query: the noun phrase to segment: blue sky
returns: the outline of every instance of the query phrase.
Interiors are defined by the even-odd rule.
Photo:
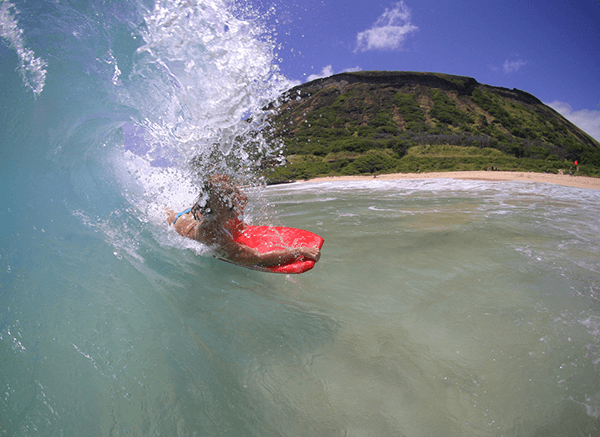
[[[263,0],[262,7],[274,6],[276,12],[269,21],[277,30],[276,38],[281,45],[278,55],[281,60],[281,70],[289,79],[298,83],[345,71],[370,70],[427,71],[469,76],[484,84],[520,89],[532,94],[564,115],[600,141],[600,1],[593,0],[555,1],[517,1],[464,0],[459,2],[436,0],[371,1],[359,0],[305,0],[294,2],[287,0]]]

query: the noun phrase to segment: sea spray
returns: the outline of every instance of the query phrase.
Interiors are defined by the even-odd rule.
[[[279,145],[267,142],[260,132],[266,122],[267,113],[263,108],[278,97],[287,84],[274,61],[275,45],[264,24],[249,8],[243,9],[232,3],[215,0],[208,2],[158,2],[145,15],[145,25],[139,30],[144,42],[136,51],[131,74],[125,87],[116,90],[124,103],[136,109],[137,115],[133,122],[144,129],[144,137],[150,149],[144,154],[151,160],[165,159],[175,165],[190,168],[190,162],[201,180],[208,173],[224,172],[237,173],[246,180],[253,179],[262,158],[278,154]]]
[[[12,49],[16,52],[19,59],[19,71],[22,77],[25,87],[31,91],[36,97],[43,91],[45,83],[47,62],[43,59],[36,56],[33,50],[27,47],[26,43],[23,37],[23,31],[18,25],[18,16],[19,12],[15,5],[8,1],[4,0],[0,3],[0,37],[6,41]]]
[[[143,11],[143,25],[137,26],[132,33],[139,45],[132,56],[129,75],[119,66],[118,57],[111,52],[103,58],[112,73],[108,94],[133,115],[122,126],[124,148],[116,150],[110,159],[121,180],[128,199],[143,216],[149,217],[156,223],[164,221],[164,208],[188,208],[198,196],[201,184],[210,174],[227,173],[255,195],[247,211],[247,220],[257,215],[268,221],[268,206],[261,200],[260,191],[251,188],[263,186],[264,182],[260,174],[265,163],[275,164],[283,159],[281,142],[267,137],[269,130],[267,105],[275,101],[289,84],[281,74],[275,61],[276,45],[264,18],[247,5],[216,0],[207,2],[160,1]]]

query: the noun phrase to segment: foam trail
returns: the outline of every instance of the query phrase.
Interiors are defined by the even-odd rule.
[[[47,71],[47,62],[40,58],[36,57],[34,51],[26,46],[23,36],[23,30],[19,28],[18,21],[16,17],[19,12],[14,4],[4,0],[0,5],[0,37],[7,41],[11,48],[17,53],[19,60],[19,68],[24,84],[36,97],[40,95],[44,88]]]

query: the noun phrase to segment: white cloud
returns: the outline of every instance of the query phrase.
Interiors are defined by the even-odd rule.
[[[326,65],[328,66],[324,67],[320,73],[316,74],[309,75],[307,79],[308,82],[321,78],[330,76],[334,74],[332,65]]]
[[[357,67],[347,68],[349,69],[345,69],[341,72],[355,72],[362,71],[362,68],[358,66]]]
[[[401,48],[408,35],[419,29],[411,23],[411,14],[409,9],[402,1],[394,4],[391,9],[386,9],[371,28],[357,34],[357,44],[355,52],[361,51],[378,50],[396,50]]]
[[[307,81],[308,82],[321,78],[332,76],[334,73],[335,75],[332,65],[327,65],[327,66],[323,68],[321,72],[317,74],[313,74],[308,76]],[[342,72],[355,72],[363,70],[361,68],[357,66],[357,67],[350,68],[342,70]]]
[[[516,60],[512,61],[506,60],[503,65],[503,67],[504,73],[508,74],[511,73],[516,72],[522,68],[525,64],[526,66],[526,62],[522,60]]]
[[[546,104],[555,110],[581,129],[600,142],[600,111],[583,109],[583,110],[574,111],[568,103],[557,101]]]

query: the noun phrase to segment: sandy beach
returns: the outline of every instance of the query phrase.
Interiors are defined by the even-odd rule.
[[[408,173],[400,173],[386,174],[374,176],[338,176],[317,178],[306,181],[308,183],[315,182],[334,181],[372,180],[423,179],[450,178],[468,180],[497,181],[506,181],[537,182],[555,184],[580,188],[595,189],[600,189],[600,178],[594,178],[582,176],[576,176],[521,172],[485,171],[459,171],[455,172]]]

